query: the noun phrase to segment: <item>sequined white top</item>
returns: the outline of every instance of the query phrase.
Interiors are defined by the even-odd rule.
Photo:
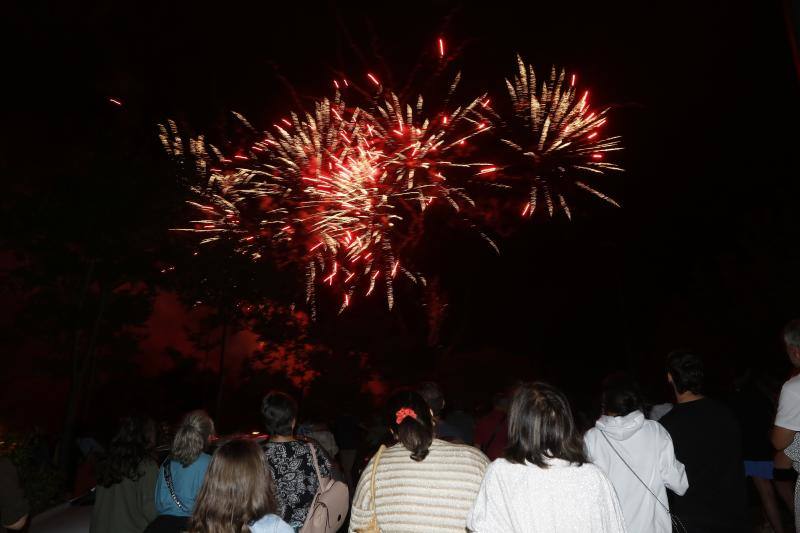
[[[579,467],[559,459],[549,460],[549,468],[541,468],[529,463],[524,465],[511,463],[502,458],[489,465],[474,506],[467,520],[469,530],[478,533],[617,533],[626,531],[622,512],[613,488],[604,474],[595,465],[587,464]]]

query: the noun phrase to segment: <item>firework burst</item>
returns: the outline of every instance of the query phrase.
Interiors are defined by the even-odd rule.
[[[589,91],[579,92],[575,84],[575,75],[567,76],[566,71],[552,68],[549,77],[539,81],[532,66],[528,65],[518,56],[518,71],[512,80],[505,80],[513,110],[505,121],[490,109],[486,111],[499,125],[501,143],[512,150],[510,162],[496,170],[495,183],[504,187],[523,190],[526,198],[520,209],[522,216],[533,217],[540,200],[544,202],[551,217],[559,206],[570,219],[571,213],[567,198],[572,189],[579,188],[617,207],[616,201],[589,183],[590,177],[600,177],[611,171],[623,171],[620,167],[606,159],[614,152],[622,149],[620,136],[603,136],[600,129],[606,124],[608,109],[592,110],[588,103]]]
[[[360,108],[347,109],[338,92],[332,101],[324,100],[317,104],[313,115],[307,114],[301,119],[294,114],[286,126],[275,125],[275,133],[268,133],[265,140],[254,145],[255,157],[272,180],[281,180],[286,192],[281,203],[287,207],[289,217],[275,238],[287,241],[296,240],[296,259],[304,265],[306,276],[306,299],[315,310],[318,285],[328,285],[341,295],[341,310],[347,307],[358,289],[362,289],[366,295],[372,294],[381,274],[389,307],[393,307],[394,297],[392,280],[400,271],[414,277],[398,264],[393,243],[393,233],[402,216],[397,204],[400,199],[418,199],[422,194],[417,186],[400,190],[382,167],[383,153],[376,145],[376,130]]]
[[[346,106],[338,90],[333,98],[317,102],[312,113],[290,115],[267,132],[259,133],[240,114],[236,116],[258,139],[247,148],[227,157],[201,138],[189,140],[187,149],[173,122],[161,128],[162,143],[170,155],[182,162],[188,173],[202,178],[191,186],[204,202],[189,202],[203,214],[191,227],[179,230],[208,234],[202,242],[211,242],[227,236],[237,240],[238,250],[258,259],[267,248],[272,254],[300,264],[306,275],[306,298],[314,310],[319,287],[329,287],[341,296],[341,310],[347,307],[356,295],[371,295],[380,285],[390,308],[394,305],[394,279],[400,274],[413,280],[425,282],[423,277],[407,269],[399,256],[421,237],[423,211],[435,201],[459,210],[463,204],[472,205],[472,200],[443,173],[485,163],[464,163],[456,152],[472,137],[490,129],[475,111],[482,98],[435,117],[426,117],[421,96],[414,107],[403,104],[393,92],[380,93],[368,109]],[[458,77],[450,87],[448,100],[458,83]]]
[[[360,290],[365,295],[371,295],[379,282],[382,286],[390,309],[394,301],[394,278],[400,273],[414,281],[424,281],[423,277],[406,269],[400,257],[405,248],[421,237],[421,217],[428,206],[435,202],[446,203],[458,212],[463,204],[474,205],[461,187],[454,185],[443,172],[481,164],[464,162],[453,152],[473,136],[489,129],[474,110],[481,98],[436,117],[426,116],[421,95],[414,106],[403,104],[395,93],[387,91],[376,99],[368,112],[358,107],[349,113],[345,108],[336,113],[335,118],[348,126],[337,137],[345,141],[339,149],[328,151],[327,171],[306,180],[300,209],[307,233],[317,239],[308,252],[316,251],[307,267],[308,297],[313,298],[315,281],[330,285],[338,285],[343,295],[342,310]],[[458,84],[458,76],[450,88],[447,101]]]
[[[178,161],[191,188],[200,199],[189,203],[201,213],[190,228],[177,229],[203,234],[203,243],[232,238],[238,251],[256,259],[267,253],[280,264],[290,264],[305,273],[306,298],[314,315],[320,289],[338,296],[343,311],[355,297],[384,292],[389,309],[394,306],[394,281],[399,275],[424,284],[424,277],[410,270],[411,252],[423,236],[425,212],[433,204],[448,206],[457,213],[475,204],[464,190],[464,184],[476,180],[525,193],[525,204],[519,206],[523,216],[532,216],[541,200],[551,216],[558,207],[571,217],[567,197],[571,189],[580,188],[616,206],[617,202],[588,183],[588,178],[621,169],[605,157],[621,148],[620,138],[601,135],[608,109],[593,111],[588,106],[588,91],[579,96],[574,77],[552,69],[549,78],[538,81],[533,69],[518,58],[519,70],[513,80],[506,80],[513,110],[506,118],[493,110],[486,95],[461,103],[450,103],[461,79],[459,73],[430,111],[421,96],[409,101],[384,87],[374,73],[365,75],[375,90],[363,105],[346,105],[341,92],[352,85],[346,80],[334,81],[335,96],[317,101],[310,112],[290,115],[277,121],[269,131],[258,131],[242,115],[234,114],[249,132],[247,140],[235,140],[240,148],[226,155],[200,137],[183,140],[173,122],[161,127],[161,140],[167,152]],[[470,154],[472,138],[492,130],[511,156],[500,164],[476,161]],[[472,223],[468,224],[497,251],[496,245]],[[445,57],[444,41],[439,41],[439,56]]]
[[[436,199],[443,199],[458,212],[464,204],[475,205],[459,184],[459,176],[451,180],[446,174],[451,172],[476,167],[492,167],[490,163],[473,162],[458,152],[473,137],[488,131],[492,128],[477,111],[481,103],[485,101],[485,95],[449,111],[444,109],[433,115],[425,113],[423,96],[419,95],[413,106],[409,103],[403,103],[394,92],[388,92],[383,100],[376,103],[372,112],[365,115],[369,122],[368,127],[373,142],[381,151],[381,166],[388,174],[388,178],[400,188],[420,190],[419,207],[422,211]],[[450,87],[443,105],[447,105],[460,80],[461,75],[457,75]]]
[[[219,149],[208,143],[202,135],[184,141],[174,121],[170,120],[166,125],[159,125],[159,136],[165,150],[179,165],[182,180],[186,182],[193,196],[203,201],[187,201],[189,205],[196,209],[202,218],[191,220],[192,227],[172,229],[178,232],[190,232],[204,234],[200,244],[205,244],[229,237],[237,241],[239,252],[251,253],[255,259],[261,255],[256,249],[260,241],[275,239],[281,230],[274,229],[280,226],[288,212],[281,206],[270,207],[271,201],[262,199],[255,207],[252,201],[261,199],[278,198],[286,194],[286,187],[278,180],[258,179],[266,174],[262,169],[236,165],[236,163],[250,159],[239,152],[231,159],[226,158]],[[257,219],[247,216],[255,210],[259,212]],[[233,113],[248,126],[241,115]]]

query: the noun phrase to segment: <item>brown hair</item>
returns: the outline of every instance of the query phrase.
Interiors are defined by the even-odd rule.
[[[434,435],[434,428],[430,408],[422,396],[412,391],[402,391],[392,395],[387,404],[387,414],[389,428],[394,431],[402,445],[411,453],[410,457],[417,462],[423,461],[427,457]],[[398,414],[402,410],[409,410],[414,416],[403,416],[398,425]]]
[[[200,410],[189,412],[184,418],[176,432],[171,449],[171,458],[179,462],[185,467],[193,463],[200,455],[204,450],[208,443],[209,437],[214,434],[215,430],[213,421],[206,412]]]
[[[521,385],[516,391],[510,407],[508,432],[509,444],[504,457],[511,463],[523,464],[527,461],[545,469],[548,465],[546,459],[553,458],[562,459],[579,466],[587,462],[583,441],[577,431],[569,404],[563,393],[551,385],[539,382]]]
[[[250,440],[239,439],[229,441],[217,449],[211,460],[190,521],[189,533],[250,533],[249,524],[268,514],[274,514],[278,508],[274,494],[272,478],[263,452],[255,442]]]

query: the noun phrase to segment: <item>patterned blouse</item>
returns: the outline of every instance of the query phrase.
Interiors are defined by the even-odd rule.
[[[267,459],[275,482],[276,494],[280,509],[279,515],[293,528],[298,529],[303,526],[311,503],[317,491],[319,483],[314,468],[308,443],[296,440],[288,442],[267,442],[263,447]],[[319,444],[315,444],[316,454],[321,476],[326,477],[333,477],[330,459]]]
[[[793,468],[800,474],[800,432],[796,432],[792,443],[784,450],[784,454],[792,460]],[[796,531],[800,531],[800,477],[798,477],[796,482],[794,499],[795,513]]]

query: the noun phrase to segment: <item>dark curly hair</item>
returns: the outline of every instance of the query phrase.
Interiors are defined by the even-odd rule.
[[[110,444],[108,451],[100,459],[97,466],[97,479],[99,484],[105,488],[121,482],[125,479],[138,480],[143,474],[140,469],[142,461],[149,458],[155,435],[155,425],[152,420],[139,416],[132,416],[121,419],[119,427]]]

